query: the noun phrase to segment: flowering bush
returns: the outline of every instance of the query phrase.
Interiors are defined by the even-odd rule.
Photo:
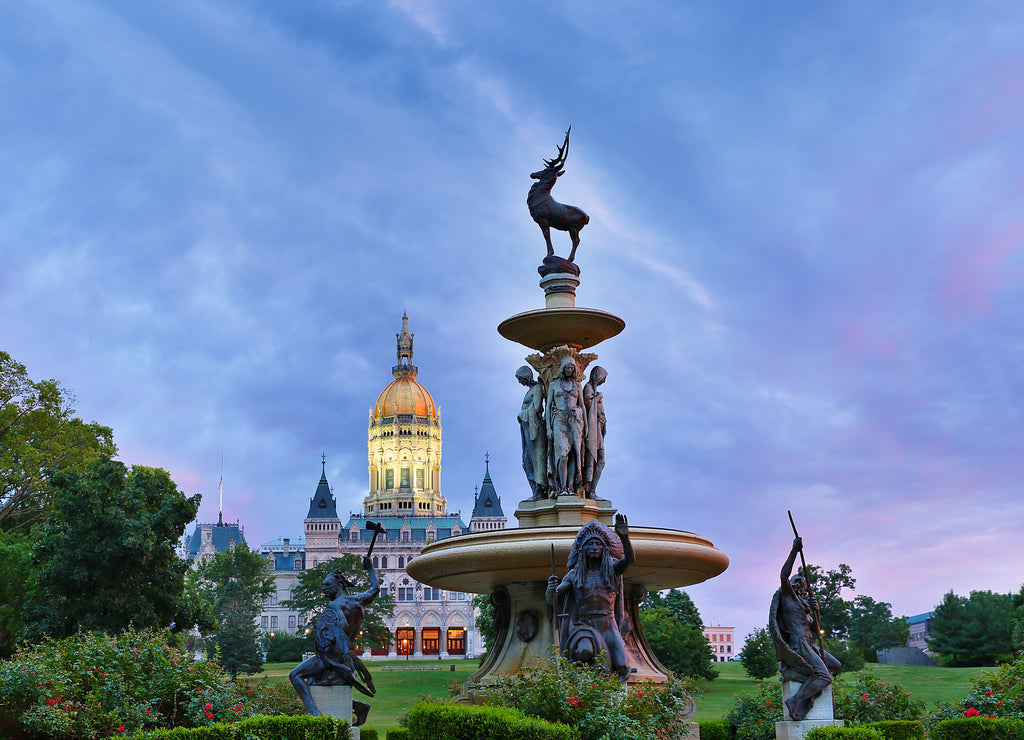
[[[767,680],[760,683],[755,694],[741,694],[736,696],[732,707],[726,715],[725,719],[737,740],[775,740],[775,723],[783,720],[782,697],[781,682],[774,680]]]
[[[988,718],[1002,718],[1024,720],[1024,658],[1011,663],[1004,664],[994,671],[985,671],[972,682],[973,686],[972,691],[961,701],[954,703],[938,703],[938,709],[929,715],[926,723],[931,727],[941,720],[959,718],[983,717]]]
[[[605,671],[563,660],[550,660],[526,666],[521,673],[500,678],[487,686],[488,703],[516,708],[526,714],[554,722],[559,722],[578,728],[582,740],[632,740],[636,738],[667,738],[676,736],[684,724],[678,715],[690,706],[692,686],[687,682],[673,678],[662,684],[645,683],[626,689],[616,678]]]
[[[912,694],[899,684],[884,681],[877,677],[870,668],[854,674],[848,674],[838,677],[833,686],[835,700],[836,718],[844,720],[848,725],[857,725],[888,720],[918,720],[925,714],[925,702],[913,698]]]
[[[210,662],[195,662],[191,654],[168,647],[164,633],[128,631],[115,636],[98,633],[80,633],[62,640],[48,640],[36,646],[19,650],[10,661],[0,663],[0,733],[16,734],[25,738],[103,738],[156,727],[198,727],[220,722],[233,722],[257,714],[300,714],[304,709],[294,696],[284,697],[280,687],[263,680],[231,684],[218,666]]]

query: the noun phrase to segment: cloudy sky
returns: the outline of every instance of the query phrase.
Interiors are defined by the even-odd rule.
[[[200,519],[214,521],[223,448],[226,519],[241,519],[250,543],[299,534],[324,454],[341,511],[357,511],[367,487],[367,412],[389,377],[403,310],[409,312],[421,380],[439,403],[444,427],[443,491],[467,520],[486,453],[508,516],[526,493],[515,417],[523,392],[512,376],[527,351],[495,333],[501,319],[544,304],[536,273],[545,245],[524,204],[530,177],[573,125],[568,167],[553,194],[591,214],[576,260],[583,271],[577,302],[622,316],[627,331],[596,348],[607,371],[608,459],[601,490],[636,524],[686,529],[707,536],[732,559],[725,575],[689,589],[707,622],[736,625],[740,636],[762,623],[792,536],[785,511],[793,510],[812,563],[852,565],[859,592],[892,603],[896,615],[926,612],[949,590],[1016,590],[1024,580],[1024,444],[1024,8],[1016,2],[716,2],[206,1],[32,3],[0,0],[0,345],[39,378],[56,378],[77,394],[79,415],[113,426],[122,461],[168,468],[184,492],[204,494]],[[554,233],[557,252],[568,254],[568,236]]]

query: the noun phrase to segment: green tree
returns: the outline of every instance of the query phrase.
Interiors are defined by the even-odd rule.
[[[1011,641],[1013,649],[1017,655],[1024,653],[1024,585],[1022,585],[1020,591],[1012,597],[1011,604],[1012,611],[1010,623],[1011,631]]]
[[[845,638],[848,634],[851,622],[850,602],[842,598],[843,589],[854,590],[856,581],[852,576],[852,568],[848,565],[842,562],[837,568],[825,571],[819,566],[809,564],[807,568],[810,581],[819,604],[822,628],[825,632],[825,637]]]
[[[927,641],[930,649],[943,657],[945,663],[954,666],[982,666],[993,665],[998,661],[1009,659],[1013,651],[1010,620],[1013,609],[1013,597],[988,591],[972,591],[968,597],[958,596],[950,590],[936,608],[931,620],[931,630]]]
[[[266,651],[266,662],[271,663],[287,662],[299,664],[307,648],[307,642],[302,635],[291,634],[287,632],[278,631],[273,633],[268,633],[263,636],[263,645]]]
[[[887,648],[905,646],[909,640],[909,625],[905,617],[893,618],[891,611],[891,604],[884,602],[877,602],[869,596],[859,595],[853,599],[850,610],[849,639],[862,649],[868,661],[875,662],[877,652]]]
[[[262,655],[259,630],[255,623],[264,600],[275,591],[274,577],[268,560],[242,543],[197,564],[189,579],[213,612],[217,624],[214,642],[217,660],[233,678],[239,673],[255,673],[262,669]]]
[[[753,678],[761,680],[775,676],[779,671],[779,662],[776,656],[773,643],[767,629],[761,628],[747,635],[743,646],[741,659],[746,673]]]
[[[7,534],[0,532],[0,660],[9,657],[24,626],[22,619],[22,608],[29,598],[32,567],[31,562],[32,544],[28,537],[19,533]]]
[[[317,617],[328,605],[322,593],[323,581],[332,571],[339,570],[355,585],[348,591],[353,594],[365,592],[370,586],[369,575],[362,569],[361,558],[353,554],[344,554],[340,557],[335,558],[300,573],[297,586],[293,589],[292,598],[282,603],[289,609],[295,609],[306,615],[310,627],[314,626]],[[366,609],[362,629],[362,639],[372,647],[386,647],[394,638],[385,622],[392,617],[394,612],[394,597],[382,590]]]
[[[666,593],[654,592],[649,595],[645,602],[646,605],[663,607],[675,617],[685,624],[691,625],[703,630],[703,621],[696,606],[686,592],[678,589],[671,589]]]
[[[99,459],[82,472],[67,471],[51,474],[52,510],[41,526],[33,550],[34,565],[32,601],[27,606],[26,635],[34,640],[45,634],[60,638],[74,633],[77,629],[118,632],[133,624],[137,628],[166,628],[173,622],[177,630],[190,628],[182,603],[187,563],[176,556],[175,545],[198,510],[199,496],[185,497],[164,470],[140,466],[128,469],[122,462]]]
[[[478,594],[471,597],[475,615],[475,624],[477,631],[481,638],[484,653],[488,653],[498,635],[494,621],[494,606],[490,599],[490,594]]]
[[[642,607],[639,614],[642,628],[648,643],[658,659],[664,666],[678,675],[712,680],[718,676],[718,672],[714,667],[714,656],[712,648],[704,634],[702,627],[684,622],[681,617],[664,606],[647,604]]]
[[[49,502],[48,471],[84,472],[94,460],[111,458],[116,452],[111,429],[96,423],[85,423],[74,416],[74,397],[55,380],[33,381],[29,377],[25,366],[13,360],[8,353],[0,351],[0,531],[26,530],[43,518]]]

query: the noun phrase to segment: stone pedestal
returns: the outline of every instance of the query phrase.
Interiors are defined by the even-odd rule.
[[[782,688],[784,721],[776,723],[776,740],[800,740],[811,728],[819,726],[842,726],[844,722],[834,719],[833,706],[833,694],[831,685],[825,688],[820,696],[816,698],[810,710],[804,719],[800,721],[793,721],[790,716],[788,707],[784,702],[794,696],[800,689],[803,683],[792,681],[782,681]]]
[[[616,510],[610,501],[602,500],[586,499],[571,495],[564,495],[556,498],[537,501],[524,500],[520,502],[515,514],[521,528],[564,526],[580,527],[595,518],[607,526],[613,526]]]
[[[352,703],[353,689],[349,686],[310,686],[312,699],[323,716],[328,716],[339,719],[346,719],[351,726],[353,719]],[[359,727],[351,727],[353,740],[359,740]]]

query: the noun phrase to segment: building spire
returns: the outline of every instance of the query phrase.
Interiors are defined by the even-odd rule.
[[[393,374],[395,378],[404,377],[415,377],[419,370],[412,364],[413,356],[413,343],[414,335],[409,330],[407,313],[403,312],[401,332],[396,334],[397,346],[397,364],[393,368]]]

